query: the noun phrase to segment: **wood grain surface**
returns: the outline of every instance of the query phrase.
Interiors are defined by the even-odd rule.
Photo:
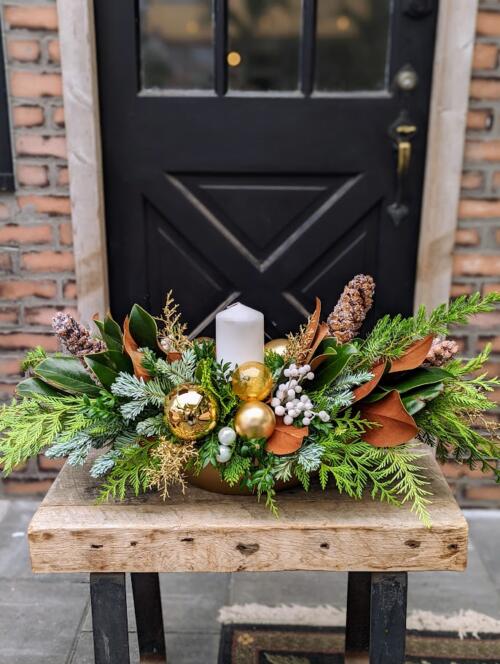
[[[190,487],[185,492],[175,491],[165,503],[159,494],[153,493],[119,503],[96,504],[97,486],[85,467],[76,469],[66,465],[34,516],[29,528],[29,541],[33,572],[130,572],[328,570],[374,571],[463,570],[466,565],[468,531],[466,522],[448,487],[434,458],[429,454],[420,461],[431,480],[433,499],[430,511],[433,525],[430,529],[422,525],[407,505],[399,508],[373,501],[368,494],[360,501],[355,501],[333,489],[325,491],[313,486],[308,494],[296,488],[278,495],[279,518],[274,517],[255,497],[225,496]]]

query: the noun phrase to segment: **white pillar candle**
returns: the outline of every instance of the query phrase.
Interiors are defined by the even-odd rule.
[[[240,303],[235,303],[216,315],[216,355],[219,362],[230,363],[234,367],[248,361],[264,362],[264,318],[263,314]]]

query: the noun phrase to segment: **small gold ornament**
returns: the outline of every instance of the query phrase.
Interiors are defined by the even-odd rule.
[[[256,361],[250,361],[242,364],[237,367],[232,376],[232,387],[235,394],[241,399],[245,401],[252,400],[263,400],[270,394],[273,384],[271,372],[264,364]]]
[[[177,387],[166,397],[164,406],[165,420],[174,435],[183,440],[193,441],[206,435],[215,428],[217,421],[217,405],[213,397],[202,386],[191,384],[184,384]]]
[[[288,340],[284,338],[277,338],[279,339],[274,339],[266,343],[264,348],[265,352],[273,352],[283,357],[286,353],[288,344]]]
[[[251,439],[256,438],[269,438],[274,431],[276,424],[275,414],[269,406],[257,400],[246,401],[246,402],[240,406],[235,415],[235,429],[240,436]]]

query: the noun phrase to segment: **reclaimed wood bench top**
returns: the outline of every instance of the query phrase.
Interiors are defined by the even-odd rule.
[[[96,504],[97,482],[89,476],[86,468],[73,468],[66,464],[34,516],[29,528],[29,541],[33,572],[85,572],[266,571],[289,570],[377,571],[463,570],[466,566],[468,531],[467,524],[434,458],[427,454],[421,462],[430,478],[433,502],[430,508],[432,528],[423,526],[407,505],[399,508],[372,500],[368,494],[358,502],[332,489],[325,492],[314,486],[309,493],[295,489],[278,494],[279,518],[274,517],[255,497],[225,496],[188,487],[185,494],[177,489],[165,503],[159,494],[153,494],[129,499],[124,503]]]

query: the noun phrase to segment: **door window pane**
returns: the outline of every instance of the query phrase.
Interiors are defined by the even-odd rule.
[[[212,0],[141,0],[140,7],[141,84],[143,89],[159,88],[164,89],[212,89],[214,64],[213,45]]]
[[[320,91],[372,91],[381,90],[386,87],[386,67],[387,59],[391,0],[318,0],[317,19],[316,64],[316,89]]]
[[[250,91],[290,91],[298,89],[298,78],[301,19],[301,0],[228,0],[228,52],[227,57],[229,90]]]

